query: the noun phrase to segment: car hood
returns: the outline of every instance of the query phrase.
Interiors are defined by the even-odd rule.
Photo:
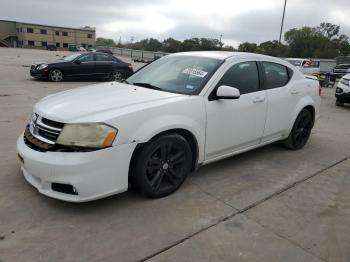
[[[184,98],[189,96],[160,91],[114,82],[99,84],[62,92],[48,96],[39,101],[34,107],[34,111],[40,115],[49,119],[66,123],[83,121],[90,116],[97,115],[109,111],[118,111],[124,114],[133,111],[138,110],[142,111],[145,107],[157,105],[160,103],[168,102],[168,100]],[[95,121],[104,121],[107,119],[99,119]]]
[[[67,61],[58,59],[52,59],[54,60],[43,61],[39,61],[32,64],[36,66],[43,64],[52,65],[57,64],[68,63],[71,61]]]

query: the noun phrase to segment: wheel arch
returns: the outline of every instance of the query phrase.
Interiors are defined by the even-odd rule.
[[[192,132],[187,129],[183,128],[172,128],[170,129],[164,130],[158,133],[153,135],[148,141],[140,143],[137,145],[132,155],[131,159],[131,163],[133,163],[138,151],[139,150],[147,143],[155,139],[155,138],[169,134],[176,134],[180,135],[187,141],[190,146],[192,153],[193,156],[191,166],[191,171],[195,171],[196,170],[198,166],[199,150],[199,146],[198,141],[196,137]],[[129,171],[129,176],[130,174],[130,169]],[[130,167],[131,169],[131,164]]]
[[[305,109],[309,111],[311,114],[312,116],[313,126],[315,122],[315,107],[312,105],[308,105],[306,106],[301,110]]]
[[[50,77],[51,72],[56,69],[60,70],[62,72],[63,78],[65,77],[65,73],[64,69],[60,68],[62,67],[56,66],[52,66],[48,71],[48,77]]]
[[[309,111],[312,115],[313,123],[314,126],[316,116],[316,112],[315,105],[310,97],[304,97],[298,104],[295,108],[291,115],[291,120],[289,125],[288,134],[289,134],[292,129],[295,122],[297,118],[301,111],[305,109]]]

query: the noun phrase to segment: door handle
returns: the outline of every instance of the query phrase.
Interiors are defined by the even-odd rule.
[[[256,97],[253,99],[253,103],[265,102],[263,101],[265,101],[265,97]]]
[[[294,89],[294,90],[291,91],[291,94],[296,95],[294,94],[299,94],[299,91]]]

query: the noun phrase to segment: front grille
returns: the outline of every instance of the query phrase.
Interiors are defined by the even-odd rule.
[[[64,124],[44,118],[34,113],[32,117],[31,121],[26,128],[24,135],[26,144],[32,148],[40,151],[43,150],[45,151],[53,149],[55,146],[57,139],[61,132]]]
[[[46,118],[41,118],[42,123],[46,124],[46,125],[61,129],[63,128],[64,124],[64,123],[57,122]]]
[[[32,149],[37,151],[44,152],[48,151],[54,148],[55,146],[55,145],[43,142],[32,135],[30,131],[30,127],[28,124],[27,126],[24,133],[24,141],[26,145]]]
[[[29,125],[29,129],[32,135],[38,139],[49,144],[55,144],[57,139],[61,132],[64,124],[44,118],[38,115],[34,115],[33,119]]]

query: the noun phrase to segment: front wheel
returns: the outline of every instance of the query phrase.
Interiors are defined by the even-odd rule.
[[[49,75],[49,79],[54,82],[59,82],[63,80],[63,72],[59,69],[54,69],[50,71]]]
[[[156,138],[152,140],[139,149],[135,156],[132,165],[132,184],[144,196],[152,198],[158,198],[166,196],[174,192],[182,185],[191,169],[192,161],[192,151],[187,141],[181,136],[177,134],[168,134]]]
[[[310,136],[313,125],[313,120],[312,115],[309,110],[305,109],[303,109],[299,114],[297,118],[296,119],[291,132],[287,139],[286,138],[283,142],[286,147],[293,150],[297,150],[303,148],[307,142]]]

